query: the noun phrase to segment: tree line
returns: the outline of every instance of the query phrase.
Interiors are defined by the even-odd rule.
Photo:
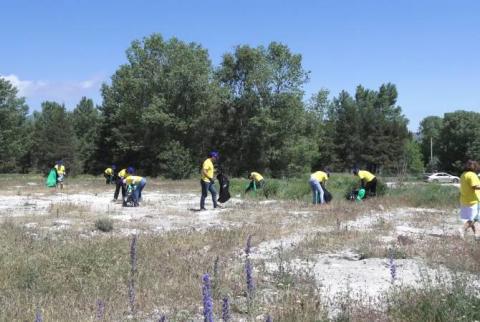
[[[72,111],[60,103],[47,101],[42,103],[41,110],[29,115],[25,100],[7,80],[0,80],[0,172],[46,172],[55,160],[63,159],[72,173],[99,173],[109,164],[132,165],[147,175],[181,179],[198,172],[199,164],[211,149],[220,150],[222,169],[234,177],[255,170],[277,177],[291,177],[328,166],[335,171],[349,170],[354,164],[376,172],[397,173],[422,173],[424,166],[455,170],[466,157],[480,159],[479,113],[461,111],[446,114],[444,118],[428,117],[422,121],[420,135],[414,135],[407,130],[408,121],[397,104],[398,93],[395,85],[387,83],[374,90],[358,86],[354,94],[343,91],[330,100],[328,90],[321,89],[306,101],[303,87],[309,79],[309,72],[303,68],[301,55],[294,53],[284,44],[273,42],[266,47],[237,46],[233,51],[224,54],[218,66],[213,66],[206,49],[196,43],[187,43],[175,38],[165,40],[158,33],[133,42],[126,52],[127,60],[112,76],[110,84],[103,84],[101,91],[103,103],[96,107],[92,100],[84,97]],[[430,160],[429,139],[435,142],[435,160]]]

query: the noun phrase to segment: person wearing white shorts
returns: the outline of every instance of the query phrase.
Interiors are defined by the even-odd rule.
[[[460,218],[465,221],[464,226],[464,234],[471,228],[476,239],[480,239],[480,236],[476,236],[476,230],[475,223],[480,221],[480,179],[476,173],[479,169],[479,164],[475,161],[470,160],[465,163],[464,171],[461,176],[460,181]]]

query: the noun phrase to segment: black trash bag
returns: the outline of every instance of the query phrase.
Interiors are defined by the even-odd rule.
[[[322,187],[324,192],[324,201],[327,203],[329,203],[333,198],[332,194],[324,187]]]
[[[224,203],[229,200],[231,196],[229,190],[229,179],[222,173],[224,172],[220,172],[217,176],[217,180],[219,181],[220,189],[219,195],[218,202],[223,203]]]

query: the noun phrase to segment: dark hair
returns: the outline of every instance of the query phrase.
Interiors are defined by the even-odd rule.
[[[480,168],[478,162],[473,160],[469,160],[465,163],[464,167],[464,171],[468,171],[477,172]]]

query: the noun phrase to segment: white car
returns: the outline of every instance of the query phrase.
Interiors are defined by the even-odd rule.
[[[460,178],[444,172],[437,172],[429,175],[424,178],[426,182],[445,183],[458,183],[460,182]]]

